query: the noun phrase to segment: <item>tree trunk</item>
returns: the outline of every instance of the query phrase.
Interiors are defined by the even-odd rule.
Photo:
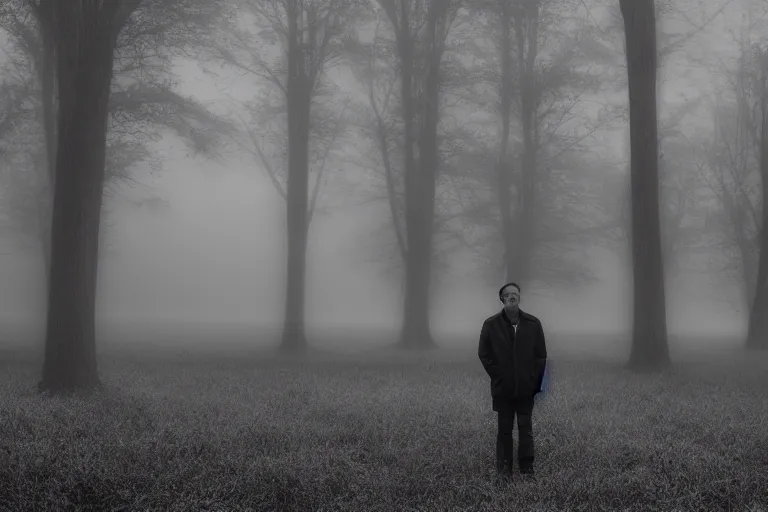
[[[431,239],[434,203],[428,200],[428,177],[422,175],[430,171],[419,167],[416,157],[416,150],[418,134],[416,120],[418,75],[426,71],[416,67],[415,42],[408,33],[402,33],[399,46],[401,66],[401,106],[404,125],[404,151],[405,239],[406,243],[405,260],[405,294],[403,304],[403,322],[401,328],[399,345],[404,348],[427,348],[435,346],[430,327],[429,291],[431,279]],[[404,24],[403,32],[410,30],[408,25]],[[430,151],[425,147],[421,147],[421,152]],[[426,130],[426,126],[421,126],[422,131]],[[423,161],[424,155],[419,155]]]
[[[508,265],[507,271],[508,279],[513,280],[525,288],[531,283],[533,277],[531,261],[535,242],[534,237],[536,220],[535,216],[536,182],[536,168],[537,164],[535,155],[529,144],[527,135],[524,142],[522,171],[518,182],[516,217],[512,221],[513,230],[507,235],[511,238],[508,243],[513,249],[511,256],[507,261]]]
[[[421,66],[416,66],[413,52],[408,53],[402,61],[404,70],[402,74],[403,106],[406,125],[406,175],[405,179],[406,241],[406,275],[404,309],[400,345],[405,348],[413,349],[434,348],[436,344],[431,332],[430,319],[430,292],[432,265],[432,246],[434,231],[435,190],[438,165],[438,143],[437,132],[439,119],[440,73],[442,50],[437,37],[438,26],[443,10],[433,4],[429,8],[428,28],[430,35],[427,45],[420,56]],[[413,154],[414,142],[418,142],[418,166]],[[412,123],[416,115],[420,122]]]
[[[52,216],[51,212],[52,208],[52,192],[48,186],[42,193],[42,197],[38,198],[37,212],[38,222],[38,236],[46,280],[47,283],[50,277],[51,257],[51,240]]]
[[[435,346],[430,327],[430,292],[432,263],[432,244],[434,229],[435,184],[437,165],[437,95],[434,85],[435,77],[430,76],[427,87],[430,92],[434,91],[434,97],[425,102],[424,121],[420,135],[419,166],[413,169],[406,192],[407,245],[405,297],[401,343],[406,348],[429,348]],[[435,72],[432,68],[431,75]]]
[[[532,281],[531,262],[534,248],[535,216],[538,141],[536,121],[537,101],[535,64],[538,51],[539,1],[534,0],[523,5],[518,5],[514,16],[517,53],[521,123],[523,138],[523,148],[521,172],[516,185],[517,197],[513,227],[505,236],[513,238],[506,244],[514,250],[507,257],[507,277],[525,287]]]
[[[52,191],[55,180],[56,152],[56,91],[55,78],[56,54],[54,42],[50,34],[43,29],[42,33],[43,55],[40,74],[42,102],[42,109],[45,143],[46,153],[47,173]]]
[[[512,169],[509,163],[508,149],[510,134],[512,93],[512,70],[511,17],[510,6],[508,2],[500,2],[499,33],[501,39],[498,46],[500,69],[499,97],[501,110],[501,135],[498,159],[496,168],[497,174],[497,195],[500,217],[501,238],[504,242],[504,260],[505,280],[516,279],[515,268],[512,263],[515,251],[512,196],[510,191]]]
[[[99,236],[104,177],[108,102],[112,75],[114,39],[110,32],[110,25],[93,12],[85,15],[83,6],[62,2],[57,4],[56,51],[59,102],[55,180],[54,187],[51,257],[45,354],[42,379],[39,385],[40,391],[61,392],[98,387],[100,383],[97,370],[95,339],[95,314]]]
[[[309,125],[311,102],[310,83],[306,73],[304,57],[300,44],[302,35],[298,29],[297,14],[289,12],[288,75],[288,140],[289,148],[287,185],[286,189],[287,215],[287,267],[284,324],[281,349],[290,352],[301,352],[306,350],[305,317],[306,257],[308,239],[309,219],[308,215],[309,201]]]
[[[56,155],[56,86],[55,82],[56,54],[55,42],[52,33],[45,27],[50,27],[51,21],[47,17],[51,15],[50,9],[43,8],[36,11],[40,28],[42,51],[36,63],[38,79],[41,87],[41,124],[44,129],[44,136],[45,156],[41,161],[37,160],[40,170],[39,174],[41,185],[37,198],[38,236],[45,272],[46,284],[50,276],[52,212],[53,194],[55,179]]]
[[[657,61],[655,8],[653,0],[620,0],[620,8],[624,19],[629,92],[631,164],[630,170],[632,221],[631,237],[634,299],[632,347],[628,365],[631,369],[640,371],[661,369],[669,364],[665,301],[664,278],[660,229],[657,107]]]
[[[52,222],[52,213],[53,193],[55,185],[56,155],[57,136],[56,131],[56,99],[55,46],[52,36],[46,30],[41,30],[43,47],[42,60],[42,67],[40,75],[42,96],[42,108],[46,157],[46,170],[45,175],[46,183],[44,200],[41,205],[41,245],[45,267],[46,279],[50,279]]]
[[[757,279],[757,264],[756,259],[752,253],[752,249],[746,240],[740,243],[739,251],[741,268],[742,290],[742,296],[747,312],[747,321],[749,324],[749,318],[752,314],[754,304]],[[745,238],[740,232],[739,238]]]
[[[432,218],[427,219],[419,218],[427,216],[422,212],[411,212],[408,224],[407,238],[409,249],[407,253],[405,291],[403,321],[400,338],[400,345],[405,348],[430,348],[436,345],[431,334],[429,300],[431,264],[431,244]]]
[[[767,114],[768,90],[765,85],[768,77],[768,55],[761,51],[760,55],[761,65],[761,119],[760,142],[760,170],[762,189],[762,204],[760,238],[760,249],[755,287],[754,298],[750,311],[746,344],[748,349],[768,349],[768,297],[768,206],[766,202],[768,195],[768,120]]]

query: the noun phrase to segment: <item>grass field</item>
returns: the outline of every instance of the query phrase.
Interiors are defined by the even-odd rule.
[[[616,363],[553,359],[550,388],[534,409],[537,480],[494,485],[495,414],[491,411],[488,380],[473,354],[407,355],[378,351],[343,357],[317,355],[300,361],[271,355],[228,357],[102,357],[101,372],[107,387],[95,397],[44,398],[34,392],[40,364],[6,358],[0,367],[0,510],[328,510],[371,511],[433,510],[766,510],[768,499],[768,365],[762,356],[681,363],[660,377],[631,375]]]

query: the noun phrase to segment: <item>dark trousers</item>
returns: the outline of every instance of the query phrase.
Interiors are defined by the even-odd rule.
[[[513,453],[514,444],[513,439],[513,430],[515,417],[517,417],[519,446],[518,451],[518,464],[521,470],[532,469],[534,460],[534,445],[532,427],[532,411],[534,403],[533,397],[526,399],[518,399],[510,402],[498,411],[498,429],[496,447],[496,455],[497,469],[500,471],[512,469]]]

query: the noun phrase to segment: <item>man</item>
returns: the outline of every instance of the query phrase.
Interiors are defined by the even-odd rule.
[[[540,392],[547,358],[545,338],[541,322],[534,316],[518,309],[522,290],[515,282],[503,285],[498,293],[503,306],[502,310],[484,321],[479,340],[478,356],[490,379],[493,410],[498,412],[498,431],[496,445],[496,459],[497,469],[501,475],[511,476],[513,448],[512,434],[515,416],[517,416],[519,445],[518,450],[518,463],[521,474],[533,476],[534,448],[532,425],[532,413],[535,395]]]

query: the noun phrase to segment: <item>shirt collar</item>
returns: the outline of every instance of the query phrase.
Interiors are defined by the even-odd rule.
[[[506,309],[502,309],[502,316],[505,321],[509,324],[512,325],[511,319],[507,316]],[[517,323],[519,324],[523,316],[523,313],[520,309],[518,312],[518,319]]]

